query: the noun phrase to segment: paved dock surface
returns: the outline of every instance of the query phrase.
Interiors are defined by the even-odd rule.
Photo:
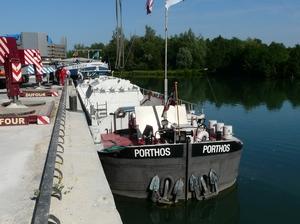
[[[62,182],[63,187],[62,191],[63,195],[61,201],[55,198],[52,198],[51,207],[51,213],[58,217],[62,223],[90,223],[88,224],[98,223],[117,224],[122,223],[121,219],[115,205],[113,197],[100,162],[97,154],[96,147],[93,142],[86,120],[84,113],[77,97],[77,105],[78,110],[74,112],[70,111],[67,111],[66,128],[66,132],[63,157],[64,161],[63,165],[59,166],[64,176]],[[70,88],[68,92],[72,91]],[[67,101],[67,108],[69,104]]]
[[[52,131],[53,126],[53,122],[49,125],[33,125],[0,127],[0,223],[3,224],[24,224],[30,223],[35,204],[35,200],[30,199],[34,196],[34,193],[39,187],[45,160]],[[1,89],[0,96],[0,103],[7,101],[6,93]],[[52,98],[44,98],[43,100],[48,101],[55,100],[56,106],[58,103],[58,99]]]
[[[84,115],[78,100],[78,112],[67,111],[64,143],[63,164],[57,163],[57,167],[63,174],[63,178],[59,186],[62,187],[62,199],[51,198],[50,214],[54,215],[59,219],[61,223],[73,224],[82,223],[90,223],[117,224],[122,223],[121,219],[116,209],[113,197],[106,179],[100,162],[97,156],[96,149],[89,131]],[[39,187],[52,131],[54,120],[53,113],[51,125],[37,125],[33,124],[25,126],[14,126],[0,127],[0,224],[17,224],[30,223],[32,218],[35,202],[32,198],[35,192]],[[55,111],[60,97],[46,97],[45,99],[51,100],[55,99]],[[6,101],[6,95],[0,90],[0,102]],[[58,180],[54,178],[54,183]]]

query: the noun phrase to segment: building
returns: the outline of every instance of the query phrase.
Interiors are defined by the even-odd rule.
[[[52,39],[46,33],[34,32],[21,32],[20,34],[6,35],[5,36],[13,37],[16,38],[17,42],[18,48],[25,49],[39,49],[41,55],[43,59],[63,58],[62,59],[66,58],[67,44],[66,38],[64,37],[62,38],[60,43],[58,44],[53,43]]]

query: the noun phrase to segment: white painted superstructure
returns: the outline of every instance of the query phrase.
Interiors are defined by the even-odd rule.
[[[114,114],[118,108],[123,107],[131,107],[138,106],[143,99],[143,95],[140,90],[138,86],[133,84],[128,80],[123,79],[109,76],[103,76],[93,79],[85,80],[77,86],[77,90],[80,96],[87,111],[91,118],[91,132],[93,136],[95,143],[100,143],[100,134],[109,132],[114,131],[114,128],[121,129],[128,128],[128,117],[124,117],[124,119],[118,119],[118,123],[114,124]]]

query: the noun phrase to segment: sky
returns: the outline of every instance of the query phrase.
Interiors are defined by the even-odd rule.
[[[214,38],[220,35],[226,38],[236,37],[241,39],[254,38],[259,38],[265,43],[269,44],[273,41],[282,43],[288,46],[293,46],[300,43],[300,0],[186,0],[173,6],[169,10],[169,20],[168,25],[169,35],[174,35],[186,31],[191,28],[194,33],[205,38]],[[75,44],[79,44],[89,45],[96,42],[108,43],[111,38],[116,25],[115,6],[115,0],[40,0],[14,0],[12,1],[2,1],[1,5],[0,34],[11,34],[23,32],[44,32],[48,34],[55,43],[59,43],[63,36],[67,37],[68,43],[68,49],[72,49]],[[123,25],[125,34],[127,38],[133,35],[144,35],[146,25],[151,26],[155,30],[158,35],[164,36],[164,0],[154,0],[153,13],[147,16],[145,6],[146,0],[122,0],[123,16]]]

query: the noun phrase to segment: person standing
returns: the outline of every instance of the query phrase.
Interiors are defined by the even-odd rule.
[[[63,67],[62,67],[59,72],[59,83],[62,87],[63,86],[66,78],[70,73],[67,68]]]

